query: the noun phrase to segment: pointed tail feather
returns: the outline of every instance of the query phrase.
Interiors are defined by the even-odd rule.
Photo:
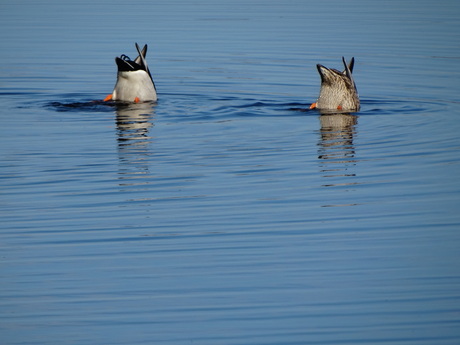
[[[136,59],[135,62],[137,62],[137,59],[140,58],[140,65],[143,67],[150,77],[150,80],[151,78],[155,91],[156,89],[156,87],[150,72],[146,61],[145,58],[145,57],[147,50],[147,45],[144,45],[144,46],[141,52],[139,45],[136,41],[135,45],[139,55]]]

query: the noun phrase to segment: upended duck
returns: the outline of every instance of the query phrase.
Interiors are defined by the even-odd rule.
[[[115,58],[116,63],[118,68],[117,79],[113,92],[106,97],[103,101],[115,100],[113,101],[132,102],[157,101],[157,95],[156,88],[146,61],[147,45],[144,45],[141,51],[139,45],[135,43],[136,48],[139,55],[133,60],[124,54]]]
[[[341,58],[345,68],[343,72],[338,70],[328,68],[320,64],[317,64],[317,68],[321,78],[321,85],[320,94],[316,102],[311,104],[310,109],[318,108],[320,111],[331,112],[349,112],[358,111],[360,108],[360,102],[356,86],[352,76],[352,72],[354,65],[354,57],[351,59],[349,64],[347,65],[344,57]]]

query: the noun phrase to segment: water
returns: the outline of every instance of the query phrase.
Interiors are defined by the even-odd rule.
[[[1,126],[0,343],[8,344],[458,344],[460,333],[459,203],[460,197],[459,112],[460,6],[452,1],[428,2],[322,2],[203,1],[195,2],[87,2],[3,2],[0,6],[3,62],[0,68]],[[116,71],[114,56],[135,56],[134,42],[150,44],[147,59],[158,89],[159,103],[119,106],[98,102],[113,90]],[[355,76],[363,109],[351,115],[323,116],[307,109],[320,92],[316,63],[340,69],[341,57],[356,57]]]

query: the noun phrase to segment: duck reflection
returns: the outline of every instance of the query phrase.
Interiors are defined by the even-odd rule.
[[[352,177],[356,176],[352,169],[356,165],[355,154],[355,149],[353,141],[356,131],[357,120],[358,116],[346,113],[340,114],[321,114],[320,121],[321,126],[320,133],[321,136],[319,144],[318,157],[321,163],[320,167],[324,178],[328,178],[328,183],[323,184],[324,187],[328,187],[350,185],[356,184],[351,181],[344,180],[344,177]]]
[[[118,138],[118,149],[120,165],[119,176],[120,180],[130,180],[119,185],[134,185],[143,183],[139,180],[137,183],[135,179],[145,178],[149,171],[149,165],[150,147],[152,139],[149,133],[150,129],[153,125],[154,105],[149,102],[144,103],[117,104],[116,115],[116,122]]]

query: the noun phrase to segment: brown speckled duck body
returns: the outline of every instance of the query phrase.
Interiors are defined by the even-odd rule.
[[[343,72],[335,69],[331,69],[319,64],[316,66],[321,77],[321,85],[320,94],[316,102],[311,105],[311,109],[316,108],[323,112],[352,112],[360,110],[360,103],[356,86],[352,76],[352,72],[354,65],[354,58],[351,59],[349,64],[347,65],[345,60],[342,56],[342,60],[345,67]]]

